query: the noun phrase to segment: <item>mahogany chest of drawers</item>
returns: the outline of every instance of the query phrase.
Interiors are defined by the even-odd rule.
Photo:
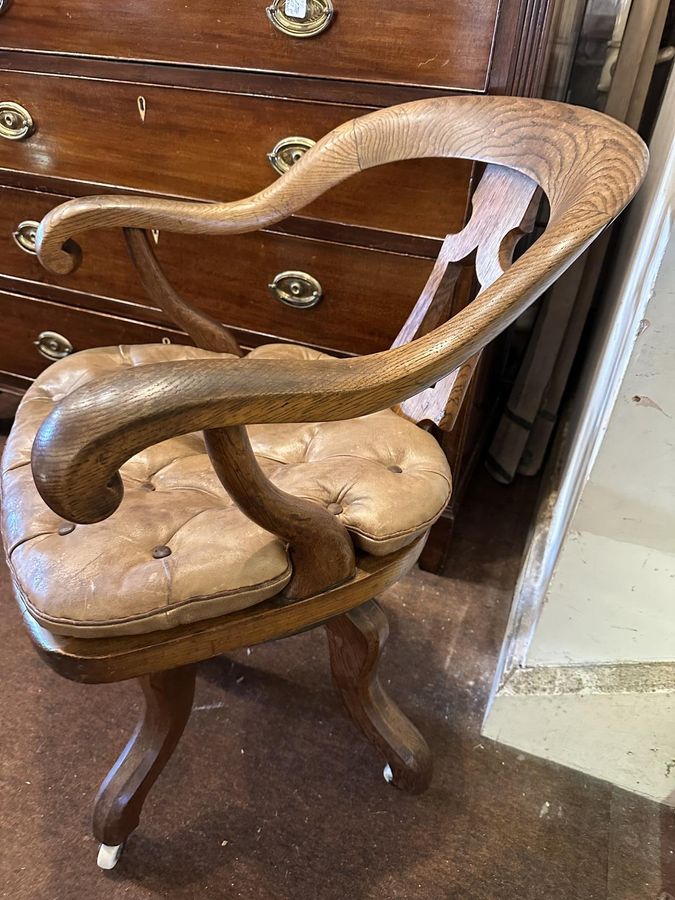
[[[218,0],[120,0],[113,8],[97,0],[0,0],[0,389],[20,391],[55,358],[89,346],[161,340],[187,342],[146,299],[127,259],[121,234],[100,232],[84,238],[84,264],[73,276],[57,277],[43,271],[33,252],[34,223],[67,197],[122,191],[207,201],[236,199],[260,190],[333,126],[374,108],[421,97],[456,92],[536,94],[541,83],[553,0],[419,0],[390,4],[374,0],[249,0],[248,4]],[[465,161],[425,160],[398,163],[372,170],[334,189],[298,216],[266,232],[224,239],[156,233],[158,257],[177,288],[196,304],[231,326],[245,346],[290,339],[345,354],[363,354],[386,348],[396,336],[429,273],[442,236],[463,226],[470,203],[475,168]],[[458,499],[490,403],[489,366],[471,385],[460,420],[444,442],[454,468]],[[302,290],[298,298],[281,289],[278,274],[289,271],[300,273]],[[454,301],[457,309],[470,300],[473,276],[468,265]],[[427,561],[439,563],[446,545],[441,524]]]

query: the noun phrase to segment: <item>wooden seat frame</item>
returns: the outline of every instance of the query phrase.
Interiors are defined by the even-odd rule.
[[[377,665],[388,629],[383,611],[372,597],[397,581],[414,565],[426,538],[384,558],[356,556],[346,528],[323,507],[285,494],[266,479],[255,461],[245,424],[340,420],[398,405],[399,412],[415,421],[450,427],[479,350],[527,308],[574,260],[631,199],[646,172],[647,152],[641,140],[623,125],[596,112],[544,101],[468,96],[420,101],[371,113],[334,129],[278,180],[254,196],[236,202],[208,204],[122,196],[70,200],[47,215],[38,229],[37,246],[42,264],[61,275],[73,271],[82,256],[73,237],[90,229],[122,227],[147,292],[201,348],[242,355],[234,337],[219,323],[187,305],[163,277],[146,234],[150,228],[188,233],[233,234],[269,227],[295,213],[347,177],[385,162],[421,157],[462,157],[487,163],[466,228],[445,239],[429,280],[391,350],[354,359],[298,360],[194,360],[143,366],[83,386],[58,404],[41,427],[34,443],[32,463],[36,484],[49,507],[70,521],[89,524],[109,516],[123,499],[119,467],[135,453],[173,436],[203,429],[213,467],[232,498],[251,519],[288,542],[294,576],[282,595],[240,612],[163,632],[127,637],[88,639],[53,635],[24,612],[32,640],[49,665],[66,678],[100,683],[138,677],[146,698],[146,711],[132,739],[103,783],[95,804],[94,833],[103,844],[120,845],[137,825],[143,800],[177,744],[191,711],[196,663],[216,654],[325,625],[334,680],[354,721],[382,754],[395,784],[415,792],[426,788],[431,774],[431,757],[424,739],[386,694],[377,680]],[[448,321],[450,299],[459,264],[474,257],[481,290],[475,300]],[[516,240],[530,227],[540,187],[550,202],[550,220],[544,234],[512,265]]]

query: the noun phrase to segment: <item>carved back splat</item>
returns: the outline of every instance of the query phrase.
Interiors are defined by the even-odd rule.
[[[532,229],[540,195],[537,184],[525,174],[493,164],[487,166],[473,197],[473,212],[464,230],[445,238],[433,269],[413,310],[393,343],[393,348],[403,345],[437,327],[450,317],[453,292],[462,264],[475,252],[476,273],[481,293],[497,280],[511,265],[513,253],[520,237]],[[453,427],[479,357],[477,353],[462,366],[422,392],[400,404],[399,410],[405,417],[420,424],[433,423],[447,431]]]

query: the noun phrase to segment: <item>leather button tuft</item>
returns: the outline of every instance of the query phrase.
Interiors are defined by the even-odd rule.
[[[402,473],[402,470],[403,471],[401,467],[397,465],[391,465],[387,467],[388,471],[395,473]]]
[[[156,559],[160,559],[171,555],[171,550],[168,546],[160,545],[152,549],[152,556]]]
[[[66,523],[59,527],[58,532],[59,535],[64,536],[73,532],[76,526],[74,523]]]
[[[326,508],[328,512],[334,515],[338,515],[343,512],[343,508],[340,504],[336,503],[330,503]]]
[[[153,484],[149,482],[148,482],[141,484],[141,489],[149,492],[154,491],[155,491],[155,488]]]

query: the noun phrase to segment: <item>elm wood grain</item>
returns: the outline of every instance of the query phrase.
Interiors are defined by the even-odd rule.
[[[451,431],[438,431],[438,439],[448,458],[460,457],[466,460],[466,468],[455,474],[450,506],[460,503],[463,490],[469,485],[471,468],[479,464],[489,435],[497,422],[500,408],[499,384],[500,374],[504,369],[504,359],[507,343],[506,334],[503,339],[499,339],[482,350],[468,384],[457,417],[457,427]],[[470,365],[477,359],[473,356],[465,365]],[[458,383],[463,376],[459,374]]]
[[[388,620],[380,605],[374,599],[326,623],[332,675],[349,715],[368,740],[381,754],[385,762],[390,768],[394,786],[413,793],[421,793],[429,787],[432,771],[432,758],[427,743],[417,729],[392,700],[382,686],[378,676],[380,656],[389,634]]]
[[[220,481],[237,506],[254,522],[287,542],[292,568],[291,578],[283,593],[290,600],[304,599],[351,579],[355,573],[355,558],[353,545],[345,526],[328,511],[316,504],[282,491],[265,476],[256,460],[245,427],[231,427],[204,431],[205,444],[214,469]],[[200,348],[221,352],[234,351],[235,356],[241,356],[241,350],[229,331],[213,319],[187,305],[168,282],[156,259],[147,232],[125,228],[124,234],[135,267],[146,291],[175,322],[186,331]]]
[[[118,58],[109,60],[26,52],[23,48],[31,46],[36,31],[31,27],[28,31],[19,30],[21,53],[0,51],[0,56],[7,68],[31,73],[46,72],[119,82],[173,85],[198,89],[262,95],[365,106],[378,106],[435,93],[435,88],[356,81],[332,81],[328,79],[274,75],[262,72],[171,65],[155,62],[150,65],[126,62]],[[514,49],[520,35],[524,42],[534,42],[535,35],[526,31],[533,19],[523,16],[524,0],[501,0],[489,66],[489,92],[513,92],[518,76]],[[373,230],[341,236],[337,230],[342,226],[306,218],[302,223],[280,223],[277,227],[286,230],[298,228],[313,229],[313,236],[406,252],[421,253],[419,249],[408,250],[402,243],[411,239],[401,235]],[[65,298],[50,287],[41,289],[41,296],[64,301],[72,305],[85,304],[108,312],[109,301],[77,295]],[[341,347],[345,351],[371,352],[380,348],[377,344],[352,346],[347,340]],[[59,188],[76,194],[85,184],[61,179]],[[50,183],[53,191],[58,182],[46,176],[38,176],[32,186],[43,188]],[[306,336],[302,340],[336,349],[335,343]],[[415,229],[406,213],[406,222],[401,226],[402,219],[392,218],[393,227]],[[434,183],[437,177],[435,173],[419,171],[428,185]],[[249,334],[242,339],[248,344],[259,342],[250,325]],[[428,196],[425,202],[432,211],[439,206],[438,200]],[[438,225],[437,233],[444,234],[448,227],[447,216]],[[27,290],[24,286],[7,281],[3,284],[8,289]],[[385,196],[371,208],[382,215]],[[367,67],[377,69],[378,59],[370,55]],[[67,117],[78,104],[76,96],[70,110],[64,107],[63,115]],[[16,179],[17,174],[5,169],[4,180]],[[292,330],[281,335],[298,340],[301,336]],[[176,43],[185,40],[186,34],[174,33]],[[352,332],[360,338],[364,331],[360,324]],[[157,321],[153,313],[142,311],[144,317]],[[452,463],[456,473],[462,465],[453,458]],[[153,15],[152,9],[143,9],[142,16]],[[391,317],[380,315],[379,321],[388,323]],[[449,195],[446,190],[438,193],[443,200]],[[427,30],[427,25],[417,16],[416,21]],[[546,0],[536,0],[539,6],[546,7]],[[351,321],[352,309],[342,321]],[[410,204],[402,202],[400,207],[410,209]],[[414,6],[405,11],[414,15]],[[182,8],[178,11],[183,17],[186,11]],[[56,15],[51,9],[46,15]],[[168,19],[161,24],[168,27]],[[69,8],[65,21],[72,12]],[[460,50],[466,56],[466,47]]]
[[[448,505],[430,531],[430,535],[420,556],[419,565],[421,569],[438,574],[444,572],[454,551],[453,535],[458,514],[470,486],[474,472],[481,468],[483,452],[497,420],[499,408],[498,376],[503,367],[500,363],[500,348],[497,341],[474,356],[458,370],[455,385],[449,395],[447,405],[447,417],[454,420],[455,426],[450,430],[432,429],[449,461],[460,460],[460,465],[451,466],[453,477],[453,489]]]
[[[477,6],[473,0],[410,0],[404,5],[384,5],[376,0],[339,0],[333,25],[325,32],[311,40],[294,39],[278,32],[266,18],[265,3],[231,4],[208,0],[193,6],[177,0],[139,3],[134,0],[119,0],[105,28],[101,28],[101,9],[96,0],[55,0],[47,7],[39,0],[20,0],[3,16],[1,39],[4,48],[107,57],[278,72],[325,78],[437,86],[476,91],[485,90],[500,3],[496,0],[486,0]],[[505,5],[517,5],[511,0],[506,0]]]
[[[193,703],[196,670],[192,665],[141,677],[139,681],[145,700],[145,709],[130,739],[101,785],[95,801],[93,819],[93,832],[96,839],[106,845],[115,846],[123,843],[139,824],[141,811],[148,793],[166,765],[178,743],[189,718]]]
[[[161,232],[154,251],[169,281],[188,302],[219,321],[251,334],[270,335],[267,339],[242,338],[247,344],[269,342],[279,338],[343,352],[366,353],[387,348],[410,311],[411,301],[420,291],[432,267],[431,260],[410,255],[370,251],[357,247],[266,232],[221,238],[217,236],[192,236]],[[120,229],[85,234],[82,241],[83,263],[72,276],[59,276],[45,271],[37,258],[19,249],[10,235],[21,220],[39,220],[67,198],[36,192],[24,192],[0,188],[0,270],[14,277],[28,280],[25,291],[65,302],[113,312],[96,298],[103,297],[140,304],[144,309],[120,309],[121,316],[148,319],[148,300],[127,253]],[[267,285],[279,271],[290,270],[308,271],[321,282],[325,297],[312,309],[297,309],[281,303],[271,293]],[[53,284],[73,293],[56,295],[47,290]],[[464,303],[469,299],[469,283],[459,289]]]
[[[143,367],[84,387],[58,405],[38,432],[33,451],[33,471],[38,488],[52,509],[74,522],[93,522],[109,516],[122,500],[119,465],[143,448],[178,433],[255,422],[291,422],[335,420],[366,414],[402,402],[457,369],[504,329],[558,277],[624,207],[639,186],[647,166],[647,148],[632,130],[596,112],[543,101],[488,97],[465,97],[429,100],[378,111],[339,128],[324,138],[276,183],[259,194],[238,203],[206,205],[108,197],[72,201],[49,214],[38,229],[38,247],[43,264],[65,274],[77,264],[63,243],[86,229],[113,226],[171,228],[184,232],[226,233],[251,230],[284,218],[348,175],[391,160],[421,156],[471,156],[488,163],[510,167],[540,185],[549,199],[551,214],[547,230],[521,258],[449,322],[402,347],[356,359],[283,362],[243,358],[224,365],[213,359]]]
[[[407,900],[486,900],[485,885],[492,886],[491,900],[606,900],[656,900],[661,889],[675,889],[673,812],[577,772],[481,739],[479,730],[500,640],[518,567],[521,533],[527,527],[522,488],[531,496],[526,479],[516,489],[520,502],[481,474],[477,496],[460,518],[454,543],[461,564],[450,580],[413,572],[381,598],[393,631],[382,660],[381,681],[426,735],[435,758],[432,788],[419,798],[389,788],[381,777],[381,766],[341,710],[332,687],[322,630],[216,659],[199,667],[195,710],[172,761],[154,787],[116,873],[104,876],[93,864],[92,840],[87,840],[87,788],[96,784],[132,729],[140,709],[129,709],[140,693],[132,683],[90,689],[54,676],[31,649],[18,618],[8,614],[3,626],[3,810],[5,830],[0,866],[5,892],[18,900],[43,898],[46,884],[68,885],[66,897],[103,900],[120,892],[125,900],[148,900],[148,894],[194,900],[223,895],[229,881],[249,900],[341,899],[363,895],[366,870],[368,900],[392,900],[396,892]],[[7,611],[13,603],[8,573],[0,567],[0,596]],[[339,878],[328,878],[337,857],[343,862]],[[538,818],[543,799],[549,800],[553,814]],[[444,665],[452,645],[451,668]]]
[[[165,631],[136,636],[101,639],[76,638],[53,634],[43,627],[24,609],[24,621],[34,646],[47,664],[61,676],[81,683],[108,683],[138,677],[200,661],[238,648],[251,646],[295,634],[321,624],[364,603],[400,580],[416,563],[427,537],[423,535],[410,545],[385,557],[358,555],[355,575],[351,581],[329,589],[313,597],[289,603],[282,598],[276,597],[245,610],[214,619]]]
[[[326,221],[320,221],[298,216],[294,216],[273,226],[269,232],[289,235],[421,257],[435,258],[441,245],[441,240],[437,238],[383,231],[377,229]],[[120,193],[120,189],[81,182],[75,182],[47,177],[43,178],[29,173],[16,172],[4,169],[1,174],[3,185],[0,189],[3,193],[3,201],[0,208],[7,202],[11,203],[11,196],[22,194],[30,200],[30,193],[37,197],[54,198],[53,206],[75,197],[91,196],[92,190],[111,194]],[[141,197],[146,193],[125,190],[124,193],[138,193]],[[170,199],[186,199],[181,196]]]
[[[12,376],[21,379],[33,379],[54,361],[41,356],[34,343],[41,331],[55,331],[62,334],[71,341],[76,351],[94,347],[141,343],[155,343],[165,340],[178,344],[192,344],[188,336],[174,329],[138,321],[118,315],[111,315],[73,308],[59,304],[17,294],[0,292],[0,309],[2,313],[3,349],[0,366],[7,374],[0,377],[3,384],[10,382]],[[28,382],[22,381],[23,388],[28,387]]]
[[[318,140],[324,133],[364,111],[357,106],[315,103],[142,84],[1,71],[0,90],[4,97],[21,103],[32,113],[37,130],[24,141],[0,141],[0,167],[48,177],[107,185],[202,200],[236,200],[278,179],[266,156],[281,138],[295,134]],[[449,228],[461,228],[468,198],[470,167],[466,162],[427,160],[394,164],[391,171],[374,171],[357,187],[353,183],[339,187],[306,211],[305,216],[390,231],[433,236],[444,235]],[[146,113],[143,122],[138,109],[138,96],[145,97]],[[395,196],[390,189],[392,177],[400,183]]]
[[[476,354],[453,373],[452,385],[448,384],[442,394],[446,398],[437,425],[444,431],[452,430],[455,426],[473,376],[480,362],[480,354]],[[425,411],[422,416],[422,421],[429,421],[429,414]],[[442,392],[438,391],[439,400]],[[440,386],[436,384],[434,391]],[[435,410],[439,408],[435,402]]]
[[[520,238],[532,229],[539,202],[538,185],[523,173],[488,164],[473,197],[471,218],[459,234],[450,234],[445,238],[432,272],[413,310],[392,346],[399,347],[441,325],[450,315],[453,291],[459,274],[458,265],[475,252],[476,275],[480,288],[484,290],[496,281],[512,264],[513,253]],[[416,423],[433,423],[445,431],[454,427],[460,407],[478,361],[475,357],[431,387],[400,404],[401,413]]]
[[[188,334],[201,349],[243,356],[241,348],[231,332],[211,316],[190,306],[179,295],[165,276],[152,250],[147,233],[132,229],[124,229],[124,235],[132,261],[138,273],[144,289],[150,299],[154,301],[179,328]]]
[[[286,541],[293,568],[291,579],[282,594],[289,600],[303,600],[350,580],[355,576],[356,566],[353,544],[345,526],[332,514],[317,504],[291,495],[279,489],[262,472],[254,454],[244,426],[204,430],[204,437],[210,460],[219,479],[233,500],[252,521]]]

